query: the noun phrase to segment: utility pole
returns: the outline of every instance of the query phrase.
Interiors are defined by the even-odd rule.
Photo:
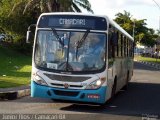
[[[152,0],[157,6],[160,11],[160,5],[155,0]],[[156,48],[156,62],[157,62],[157,58],[158,58],[159,51],[157,50],[157,48]],[[159,16],[159,31],[158,32],[159,33],[159,37],[160,37],[160,16]],[[156,46],[157,47],[157,46]]]
[[[159,37],[160,35],[160,15],[159,17]]]
[[[157,6],[160,11],[160,5],[154,0],[152,0]],[[159,37],[160,35],[160,15],[159,17]]]
[[[135,20],[133,20],[133,35],[132,36],[134,40],[135,34]]]

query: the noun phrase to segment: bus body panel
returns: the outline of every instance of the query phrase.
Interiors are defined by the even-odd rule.
[[[54,99],[67,100],[79,101],[86,102],[96,103],[103,104],[107,101],[108,95],[106,92],[108,91],[107,82],[107,77],[106,80],[100,88],[93,90],[92,89],[90,90],[84,88],[95,80],[101,78],[105,78],[107,71],[106,73],[106,69],[104,72],[95,74],[79,75],[69,74],[68,76],[67,74],[55,73],[44,71],[37,69],[33,64],[32,69],[32,75],[33,73],[32,78],[34,78],[35,73],[36,74],[44,79],[45,79],[46,82],[48,86],[40,85],[35,82],[33,81],[35,80],[31,80],[31,97],[38,97]],[[70,80],[68,79],[65,81],[61,81],[53,80],[49,78],[47,78],[45,74],[47,74],[59,76],[78,77],[89,77],[91,78],[87,80],[87,79],[83,82],[77,82],[78,80],[75,82],[70,82]],[[53,90],[58,90],[64,92],[71,92],[76,91],[80,93],[76,96],[75,97],[62,95],[63,96],[54,94]],[[50,83],[57,83],[63,85],[66,83],[70,86],[73,85],[79,85],[83,84],[85,86],[81,88],[68,87],[70,88],[64,88],[64,86],[58,87],[60,86],[54,86]],[[87,94],[94,95],[92,96],[97,95],[101,96],[97,99],[98,98],[87,98]],[[46,92],[50,91],[51,95],[51,96]],[[84,98],[81,98],[83,94],[85,95]]]
[[[102,87],[96,90],[78,90],[57,88],[50,87],[48,86],[44,86],[36,84],[34,81],[31,81],[31,97],[38,97],[54,99],[69,100],[76,101],[89,102],[98,103],[102,104],[106,102],[106,95],[107,97],[106,93],[107,87],[102,86]],[[55,91],[59,91],[57,93],[53,92]],[[70,95],[67,95],[68,94]],[[91,96],[88,96],[89,95]]]

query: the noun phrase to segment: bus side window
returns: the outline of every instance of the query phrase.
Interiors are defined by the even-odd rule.
[[[118,42],[118,57],[121,57],[121,33],[119,31]]]
[[[109,28],[108,43],[108,58],[113,58],[117,56],[118,56],[118,39],[119,35],[118,37],[119,34],[117,30],[112,26],[110,24]]]
[[[121,34],[121,57],[123,58],[124,55],[122,54],[124,53],[123,50],[123,34]]]
[[[118,36],[117,32],[114,31],[111,36],[111,42],[110,47],[111,45],[111,52],[113,59],[115,57],[115,53],[118,52],[116,50],[118,42]]]
[[[127,54],[126,56],[128,57],[129,56],[128,53],[129,53],[128,46],[128,37],[126,40],[126,48],[127,52],[126,50]]]
[[[126,57],[126,37],[124,37],[124,45],[123,43],[124,47],[123,46],[124,49],[124,57]]]
[[[117,53],[116,54],[118,58],[119,55],[119,32],[117,32],[117,42],[116,51]]]
[[[111,55],[112,51],[111,47],[112,49],[111,44],[111,33],[112,35],[111,31],[109,31],[108,38],[108,57],[109,59],[112,58],[112,53]]]

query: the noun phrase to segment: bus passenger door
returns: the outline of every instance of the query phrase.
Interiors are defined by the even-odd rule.
[[[114,83],[115,71],[115,43],[113,43],[117,41],[113,40],[114,39],[116,38],[112,38],[114,37],[109,35],[108,44],[108,81],[107,86],[108,84],[107,95],[110,96],[106,99],[109,99],[111,97],[112,89]]]

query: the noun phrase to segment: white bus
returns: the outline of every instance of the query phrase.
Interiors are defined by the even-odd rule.
[[[37,21],[34,39],[33,54],[32,65],[31,88],[31,97],[39,97],[48,98],[56,100],[66,100],[88,102],[92,103],[103,104],[122,88],[127,86],[128,82],[131,78],[133,74],[133,45],[134,41],[132,37],[124,30],[117,24],[106,16],[90,15],[79,13],[42,13]],[[31,33],[30,28],[27,32],[27,40],[30,40]]]

